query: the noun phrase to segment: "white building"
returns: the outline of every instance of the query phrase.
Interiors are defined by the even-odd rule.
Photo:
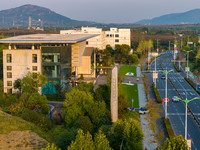
[[[115,46],[115,45],[119,44],[119,45],[123,44],[127,44],[127,45],[131,46],[131,34],[130,29],[124,29],[110,28],[110,30],[108,31],[103,31],[102,28],[90,27],[83,27],[79,30],[62,30],[61,29],[60,34],[99,34],[99,36],[94,37],[87,40],[87,47],[92,47],[97,48],[102,50],[106,48],[106,45],[110,45],[114,50]]]

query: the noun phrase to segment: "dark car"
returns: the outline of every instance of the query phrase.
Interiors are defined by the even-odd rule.
[[[165,75],[163,75],[162,74],[161,79],[165,79]]]

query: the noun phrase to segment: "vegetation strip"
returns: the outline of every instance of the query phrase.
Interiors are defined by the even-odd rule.
[[[155,87],[155,84],[152,84],[155,95],[158,103],[161,103],[162,101],[161,97],[158,91],[157,87]]]
[[[168,118],[164,118],[163,116],[163,120],[165,124],[165,125],[169,138],[171,138],[175,137],[174,131],[173,130],[169,119]]]
[[[184,79],[188,82],[195,91],[199,94],[200,94],[200,91],[198,91],[197,92],[195,83],[192,82],[189,78],[185,77]]]

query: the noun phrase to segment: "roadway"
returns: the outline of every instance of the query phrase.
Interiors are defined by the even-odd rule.
[[[184,79],[175,69],[172,62],[167,61],[173,59],[171,55],[172,54],[167,53],[157,59],[156,66],[157,70],[162,70],[161,63],[162,63],[164,69],[170,70],[173,69],[174,71],[169,73],[168,76],[171,80],[174,85],[174,87],[173,86],[169,80],[167,80],[168,89],[168,97],[170,101],[167,108],[168,113],[168,117],[170,120],[171,124],[176,136],[180,135],[181,134],[184,138],[185,136],[185,106],[182,101],[178,102],[173,102],[171,101],[173,96],[178,96],[180,98],[179,93],[185,100],[187,93],[187,99],[191,99],[195,97],[199,97],[196,92]],[[188,139],[193,139],[192,144],[192,150],[196,150],[200,149],[200,131],[196,123],[190,113],[188,111],[188,128],[187,133]],[[161,75],[163,75],[163,73],[159,72],[157,82],[157,87],[162,99],[165,98],[165,80],[161,79]],[[188,105],[191,109],[198,119],[200,119],[200,110],[199,108],[200,104],[200,100],[198,101],[199,100],[188,103]],[[150,67],[151,71],[155,71],[155,61],[153,61]],[[167,57],[168,57],[164,62],[163,60]],[[177,88],[177,92],[174,88],[175,87]],[[177,93],[178,90],[179,94]]]

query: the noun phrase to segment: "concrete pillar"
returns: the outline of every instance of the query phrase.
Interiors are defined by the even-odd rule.
[[[94,50],[94,78],[96,78],[96,50]]]
[[[75,77],[78,77],[78,68],[79,67],[75,66]]]
[[[111,84],[111,118],[113,123],[117,121],[118,119],[118,70],[117,66],[114,66],[113,70],[112,68]]]
[[[16,49],[16,45],[14,45],[14,49]]]
[[[35,48],[34,44],[33,46],[32,44],[32,50],[36,49]]]
[[[9,43],[8,49],[11,50],[12,48],[10,44]]]
[[[58,55],[54,55],[54,62],[58,62]]]
[[[57,65],[55,65],[55,78],[57,78]]]

